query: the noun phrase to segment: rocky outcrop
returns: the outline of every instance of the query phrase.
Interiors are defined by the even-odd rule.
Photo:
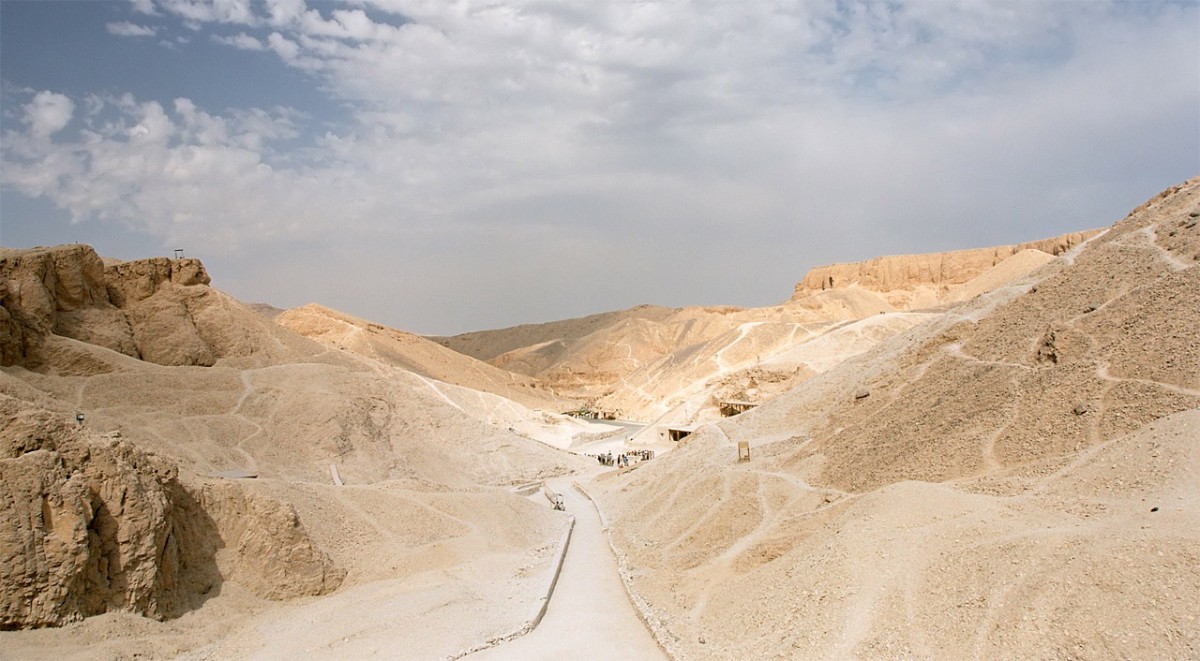
[[[117,435],[101,436],[56,415],[0,393],[0,630],[60,625],[105,612],[126,611],[160,619],[176,615],[199,602],[222,580],[233,580],[268,600],[325,594],[337,588],[345,574],[310,539],[292,506],[228,482],[185,487],[173,462],[142,451]],[[218,549],[232,549],[218,562]]]
[[[221,355],[196,327],[196,303],[211,294],[210,279],[200,260],[156,258],[106,264],[88,245],[66,245],[58,247],[0,251],[0,358],[0,365],[38,365],[43,361],[38,351],[40,339],[51,333],[111,349],[127,355],[163,365],[212,365]]]
[[[149,258],[133,261],[112,263],[105,270],[105,275],[109,300],[118,307],[124,308],[151,297],[166,285],[171,284],[179,286],[208,285],[211,281],[202,263],[196,259],[183,258],[179,259]]]
[[[39,331],[22,312],[18,306],[13,293],[5,280],[0,279],[0,366],[4,365],[27,364],[31,355],[35,355],[41,340],[44,336],[44,331]]]
[[[234,552],[221,571],[262,598],[277,600],[326,594],[338,588],[346,575],[345,571],[335,566],[328,556],[312,542],[292,504],[244,489],[240,483],[221,481],[202,485],[193,491],[196,499],[206,516],[211,517],[223,543]]]
[[[796,286],[791,300],[796,301],[822,291],[853,286],[877,292],[910,291],[917,288],[930,287],[943,291],[965,283],[1010,257],[1026,250],[1037,250],[1053,255],[1059,255],[1095,235],[1099,229],[1086,232],[1072,233],[1049,239],[1014,245],[939,253],[878,257],[863,262],[834,264],[812,268]]]
[[[104,264],[93,250],[83,245],[67,245],[54,248],[38,248],[21,251],[0,248],[0,331],[8,331],[0,334],[0,365],[36,363],[42,337],[57,332],[60,313],[84,309],[110,308],[104,278]]]
[[[173,464],[142,452],[120,438],[102,438],[72,427],[49,412],[23,407],[14,399],[0,395],[0,528],[0,630],[57,625],[113,610],[127,610],[158,618],[172,613],[181,602],[187,567],[199,568],[202,563],[189,561],[175,531],[176,519],[171,494],[180,490]]]

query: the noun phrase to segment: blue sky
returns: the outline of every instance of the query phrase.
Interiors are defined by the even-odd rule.
[[[1200,171],[1200,3],[695,1],[511,2],[234,0],[0,1],[0,244],[15,247],[85,241],[106,256],[128,259],[182,250],[205,261],[217,287],[241,299],[286,307],[317,302],[413,332],[449,333],[552,320],[641,304],[758,306],[781,302],[810,266],[882,255],[958,249],[1024,241],[1110,224],[1151,195]]]

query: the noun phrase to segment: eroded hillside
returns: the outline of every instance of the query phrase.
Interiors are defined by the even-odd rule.
[[[1035,272],[880,344],[746,414],[701,429],[677,452],[611,480],[602,500],[615,513],[613,526],[630,582],[666,646],[684,658],[843,657],[1192,657],[1200,650],[1200,632],[1192,605],[1200,599],[1200,417],[1200,178],[1168,190],[1102,234]],[[735,442],[749,442],[752,460],[738,464]]]
[[[105,265],[86,245],[0,253],[0,340],[6,364],[0,372],[0,495],[1,629],[62,625],[95,615],[155,617],[174,636],[113,640],[102,653],[70,635],[53,639],[67,647],[36,644],[37,638],[7,638],[4,646],[31,657],[74,649],[121,657],[157,644],[156,657],[213,644],[216,656],[269,644],[256,634],[243,641],[237,633],[251,614],[269,615],[299,596],[320,595],[342,604],[347,626],[369,637],[392,629],[394,619],[449,618],[462,624],[426,652],[444,655],[516,626],[524,613],[482,617],[502,602],[525,603],[535,598],[538,567],[547,562],[564,524],[563,516],[511,492],[511,486],[574,470],[582,461],[464,410],[442,389],[468,391],[378,359],[304,338],[212,288],[199,261],[155,259]],[[281,633],[277,645],[337,645],[347,628],[300,637]],[[413,610],[377,608],[400,593],[411,594]],[[208,614],[185,625],[172,618],[195,611]]]

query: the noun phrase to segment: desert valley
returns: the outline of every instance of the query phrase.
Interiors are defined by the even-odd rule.
[[[1200,656],[1200,217],[1200,177],[1169,188],[1122,219],[1096,218],[1093,231],[1009,245],[821,266],[800,274],[788,300],[768,308],[651,306],[449,337],[422,337],[314,304],[286,310],[240,302],[213,286],[221,277],[192,258],[106,259],[84,244],[0,251],[0,659],[182,658],[565,658],[777,659],[842,658],[1195,658]],[[576,636],[580,621],[602,623],[619,601],[628,618]]]

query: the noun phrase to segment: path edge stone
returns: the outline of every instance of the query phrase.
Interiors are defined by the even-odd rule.
[[[495,637],[460,652],[444,657],[445,661],[453,661],[477,652],[494,647],[527,634],[535,629],[544,617],[558,580],[573,531],[576,518],[572,515],[568,515],[567,525],[561,536],[555,558],[553,567],[541,596],[534,602],[529,615],[521,626],[507,634]]]
[[[577,481],[573,481],[574,488],[591,502],[600,520],[603,534],[618,564],[618,570],[627,599],[659,648],[669,661],[677,661],[681,658],[668,643],[670,634],[663,627],[661,622],[652,616],[650,606],[634,590],[626,558],[615,546],[612,539],[609,522],[606,515],[592,495]]]

